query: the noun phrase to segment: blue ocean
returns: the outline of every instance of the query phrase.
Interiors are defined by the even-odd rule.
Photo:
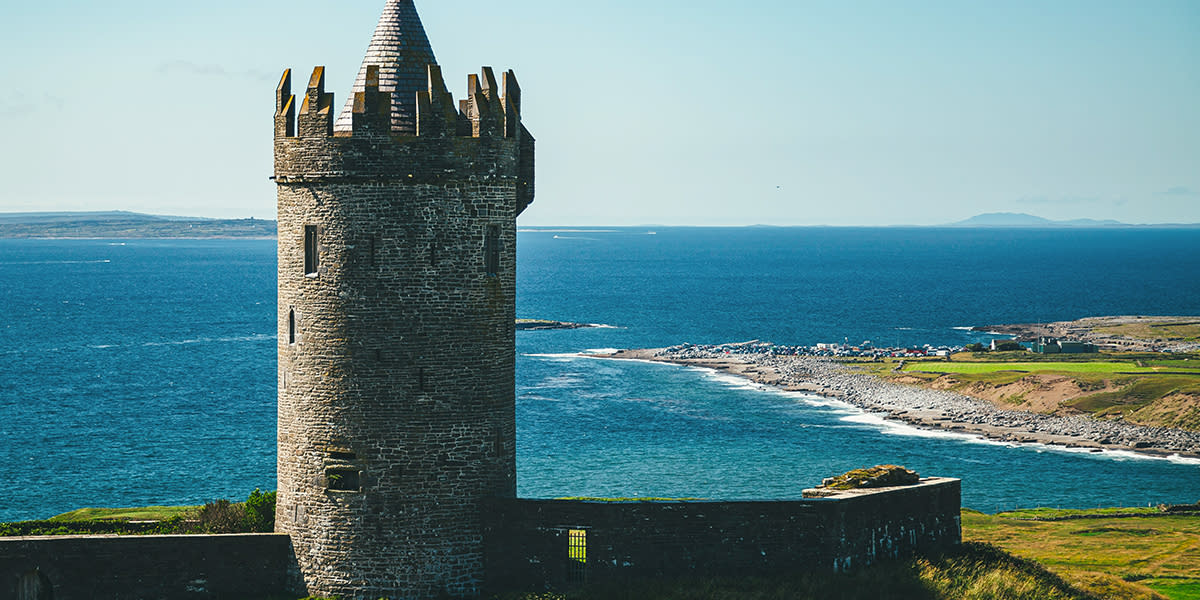
[[[1028,230],[795,228],[526,230],[518,236],[518,316],[602,324],[605,328],[517,333],[518,492],[525,497],[650,496],[727,499],[794,498],[824,477],[865,465],[898,462],[923,474],[963,478],[964,505],[986,511],[1017,507],[1139,505],[1200,500],[1200,461],[998,444],[955,434],[920,431],[811,396],[775,391],[696,368],[575,357],[584,350],[760,340],[786,344],[872,340],[876,345],[957,344],[990,339],[962,329],[971,325],[1062,320],[1109,314],[1200,315],[1200,230]],[[0,240],[0,437],[0,473],[10,485],[0,499],[0,521],[40,518],[82,507],[193,504],[219,498],[244,498],[251,489],[275,486],[275,242],[256,240]]]

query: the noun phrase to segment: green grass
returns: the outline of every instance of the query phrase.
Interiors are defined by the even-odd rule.
[[[963,532],[965,540],[991,543],[1017,556],[1036,561],[1069,582],[1102,598],[1167,598],[1171,600],[1197,600],[1196,592],[1200,587],[1200,517],[1148,513],[1144,516],[1121,518],[1116,517],[1050,521],[1030,521],[1029,516],[1109,515],[1115,512],[1136,512],[1144,509],[1107,509],[1080,511],[1041,509],[989,515],[968,510],[963,510]]]
[[[1162,513],[1157,507],[1115,507],[1111,508],[1083,509],[1042,508],[1030,509],[1022,509],[998,513],[994,516],[1003,518],[1024,519],[1050,519],[1083,516],[1140,514],[1151,515],[1158,515]]]
[[[1152,578],[1140,581],[1138,583],[1157,591],[1171,600],[1200,600],[1200,583],[1193,580],[1184,580],[1165,578]]]
[[[198,506],[176,506],[170,507],[152,506],[137,508],[83,508],[52,517],[47,521],[60,522],[72,522],[106,520],[135,521],[157,521],[164,520],[177,516],[183,517],[187,512],[198,509]]]
[[[1164,367],[1176,369],[1196,369],[1200,368],[1200,360],[1190,359],[1181,359],[1177,360],[1150,360],[1145,363],[1150,366]]]
[[[1092,361],[1090,362],[925,362],[906,364],[904,371],[916,371],[959,374],[984,374],[1011,371],[1017,371],[1030,373],[1103,374],[1131,373],[1138,374],[1154,374],[1163,368],[1140,367],[1135,364],[1126,362]],[[1200,376],[1200,367],[1194,371],[1196,376]]]

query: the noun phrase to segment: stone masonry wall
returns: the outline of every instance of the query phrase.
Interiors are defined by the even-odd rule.
[[[927,479],[917,486],[841,494],[831,498],[769,502],[602,502],[539,500],[503,500],[493,503],[487,533],[488,586],[490,592],[560,590],[581,584],[636,578],[774,575],[797,570],[835,572],[869,565],[885,558],[898,557],[917,551],[950,547],[960,543],[960,481],[952,479]],[[570,558],[569,540],[571,530],[586,532],[586,565]]]
[[[494,122],[466,130],[469,137],[458,137],[458,117],[445,116],[440,129],[429,125],[429,114],[417,115],[426,135],[393,137],[386,100],[368,76],[367,91],[356,95],[353,135],[332,135],[329,111],[317,115],[312,108],[332,106],[319,71],[313,76],[296,128],[289,122],[286,74],[278,103],[275,177],[278,187],[279,408],[277,530],[292,535],[299,571],[294,580],[298,592],[349,599],[390,597],[410,599],[478,595],[484,574],[482,513],[485,499],[515,497],[515,255],[518,190],[528,184],[519,173],[522,128],[509,135]],[[501,101],[476,90],[478,105]]]
[[[241,600],[266,597],[285,591],[287,567],[292,561],[290,539],[285,535],[254,535],[182,536],[141,536],[0,538],[0,598],[7,600],[95,600]]]

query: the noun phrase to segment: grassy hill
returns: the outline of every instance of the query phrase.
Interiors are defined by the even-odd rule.
[[[949,362],[939,359],[855,363],[876,375],[896,382],[953,391],[985,400],[1004,408],[1051,414],[1088,414],[1102,418],[1119,417],[1136,424],[1200,430],[1200,354],[1116,353],[1076,355],[1039,355],[1026,352],[956,353]]]

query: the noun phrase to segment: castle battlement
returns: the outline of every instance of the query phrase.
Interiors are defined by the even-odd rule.
[[[520,117],[521,90],[514,72],[509,70],[502,74],[502,88],[491,67],[482,67],[480,74],[469,74],[466,96],[455,106],[453,97],[445,85],[440,65],[426,65],[428,82],[427,89],[416,92],[417,122],[415,137],[422,138],[461,137],[478,138],[499,137],[516,140],[529,135],[522,125]],[[335,131],[334,95],[325,90],[325,67],[314,67],[297,116],[291,82],[291,69],[285,69],[277,88],[276,103],[276,139],[300,138],[353,137],[362,136],[391,137],[400,143],[415,136],[393,130],[392,124],[393,92],[381,89],[380,65],[367,65],[364,90],[353,93],[351,128],[347,131]]]
[[[381,66],[366,66],[363,90],[354,93],[348,108],[350,129],[336,130],[335,95],[325,89],[325,67],[314,67],[297,109],[297,99],[292,90],[292,69],[285,69],[276,90],[275,133],[275,181],[282,186],[337,181],[399,181],[409,183],[443,185],[456,181],[516,181],[518,215],[534,200],[534,138],[520,121],[521,90],[513,70],[505,71],[499,81],[490,66],[468,77],[467,96],[456,104],[445,84],[439,65],[426,65],[427,88],[414,93],[416,110],[415,133],[396,129],[394,118],[398,108],[394,92],[381,89]]]

